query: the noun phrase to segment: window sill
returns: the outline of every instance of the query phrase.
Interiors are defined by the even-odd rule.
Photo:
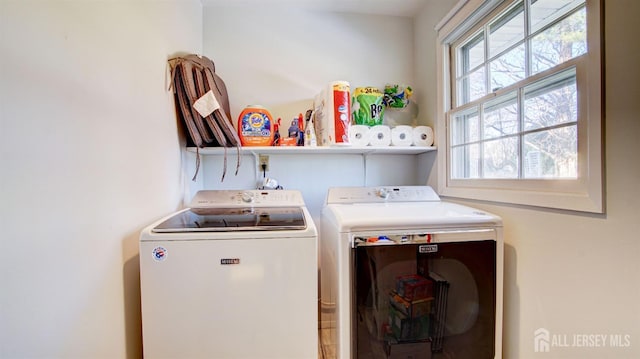
[[[548,208],[591,213],[604,213],[604,206],[602,197],[595,198],[584,192],[555,192],[535,190],[516,190],[501,188],[455,187],[445,187],[439,188],[439,194],[443,196],[453,197],[463,199],[479,200],[536,207]]]

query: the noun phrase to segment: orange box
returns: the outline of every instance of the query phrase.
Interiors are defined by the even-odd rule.
[[[297,146],[297,138],[291,137],[287,137],[285,138],[281,138],[280,141],[280,146]]]
[[[402,276],[396,277],[396,291],[400,296],[404,297],[407,301],[411,301],[433,297],[433,281],[427,278],[417,275],[406,275]]]

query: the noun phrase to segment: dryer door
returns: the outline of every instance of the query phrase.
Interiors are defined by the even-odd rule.
[[[429,358],[494,358],[496,337],[496,241],[493,231],[447,232],[401,234],[397,233],[359,236],[354,236],[352,254],[353,274],[352,279],[352,315],[353,351],[355,358],[379,358],[400,357]]]

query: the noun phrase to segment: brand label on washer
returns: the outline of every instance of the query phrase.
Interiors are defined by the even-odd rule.
[[[433,253],[438,252],[438,245],[436,244],[431,244],[427,245],[420,245],[419,248],[419,253]]]
[[[240,259],[238,258],[223,258],[220,260],[220,264],[223,265],[231,265],[240,264]]]
[[[166,259],[167,255],[167,249],[161,246],[159,246],[154,248],[152,254],[155,261],[163,261]]]

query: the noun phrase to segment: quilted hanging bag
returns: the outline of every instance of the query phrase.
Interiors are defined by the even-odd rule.
[[[227,147],[236,147],[237,157],[236,176],[240,165],[240,155],[239,151],[240,141],[231,121],[228,94],[224,82],[215,72],[215,66],[212,60],[204,56],[190,54],[169,59],[169,63],[171,70],[171,80],[170,89],[173,89],[178,120],[184,125],[190,141],[197,149],[197,155],[196,172],[193,177],[195,181],[199,168],[199,149],[206,147],[225,147],[224,167],[221,181],[225,179],[227,164]]]

